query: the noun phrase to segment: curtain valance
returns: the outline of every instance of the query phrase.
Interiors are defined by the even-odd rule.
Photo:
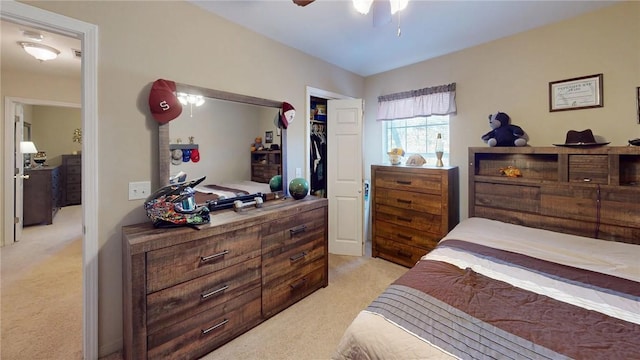
[[[378,97],[378,109],[377,120],[381,121],[388,120],[405,119],[423,116],[456,114],[455,91],[456,83],[452,83],[447,85],[443,85],[416,90],[412,90]]]

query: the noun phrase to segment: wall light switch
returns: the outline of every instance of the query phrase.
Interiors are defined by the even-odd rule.
[[[302,177],[302,169],[300,168],[296,168],[295,173],[295,177],[298,178]]]
[[[151,187],[150,186],[150,181],[143,181],[139,182],[129,182],[129,190],[128,192],[129,196],[129,200],[146,199],[150,194]]]

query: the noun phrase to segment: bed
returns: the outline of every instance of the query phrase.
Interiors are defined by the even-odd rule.
[[[462,221],[439,242],[438,246],[392,284],[365,309],[360,312],[345,332],[332,358],[341,359],[640,359],[640,246],[558,233],[474,217]]]
[[[237,181],[216,184],[202,184],[198,185],[194,188],[196,201],[197,204],[203,204],[209,201],[215,201],[221,199],[228,199],[245,195],[251,195],[259,193],[266,194],[272,192],[269,185],[270,184],[244,180]]]

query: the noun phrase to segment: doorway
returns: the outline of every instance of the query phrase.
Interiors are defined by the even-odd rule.
[[[82,125],[84,141],[82,147],[83,161],[82,189],[83,199],[82,214],[83,222],[82,229],[83,237],[82,241],[83,305],[83,359],[98,359],[98,213],[97,209],[98,199],[98,178],[97,165],[98,161],[97,132],[97,55],[98,43],[97,26],[31,6],[16,2],[4,2],[0,10],[0,19],[48,31],[76,37],[82,40]],[[13,123],[15,107],[10,105],[12,99],[8,98],[9,94],[5,94],[4,139],[4,153],[11,155],[3,157],[4,208],[2,221],[4,230],[3,239],[13,239],[13,200],[14,194],[13,179],[13,156],[15,149],[15,140],[13,136]]]
[[[305,128],[306,156],[305,177],[310,184],[312,195],[328,198],[329,224],[329,252],[334,254],[360,256],[369,253],[365,235],[368,224],[368,207],[364,200],[362,132],[363,126],[363,101],[323,90],[307,87],[307,102]]]

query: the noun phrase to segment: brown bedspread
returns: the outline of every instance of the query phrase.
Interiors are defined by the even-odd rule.
[[[640,359],[640,325],[622,320],[521,289],[478,273],[470,269],[462,269],[444,262],[432,260],[422,260],[395,282],[366,309],[382,315],[405,329],[448,352],[463,359],[524,359],[562,359],[566,358],[587,359]],[[439,245],[453,247],[517,267],[533,268],[537,273],[577,285],[593,288],[624,297],[636,299],[640,296],[640,287],[637,282],[557,264],[517,254],[459,240],[446,240]]]

